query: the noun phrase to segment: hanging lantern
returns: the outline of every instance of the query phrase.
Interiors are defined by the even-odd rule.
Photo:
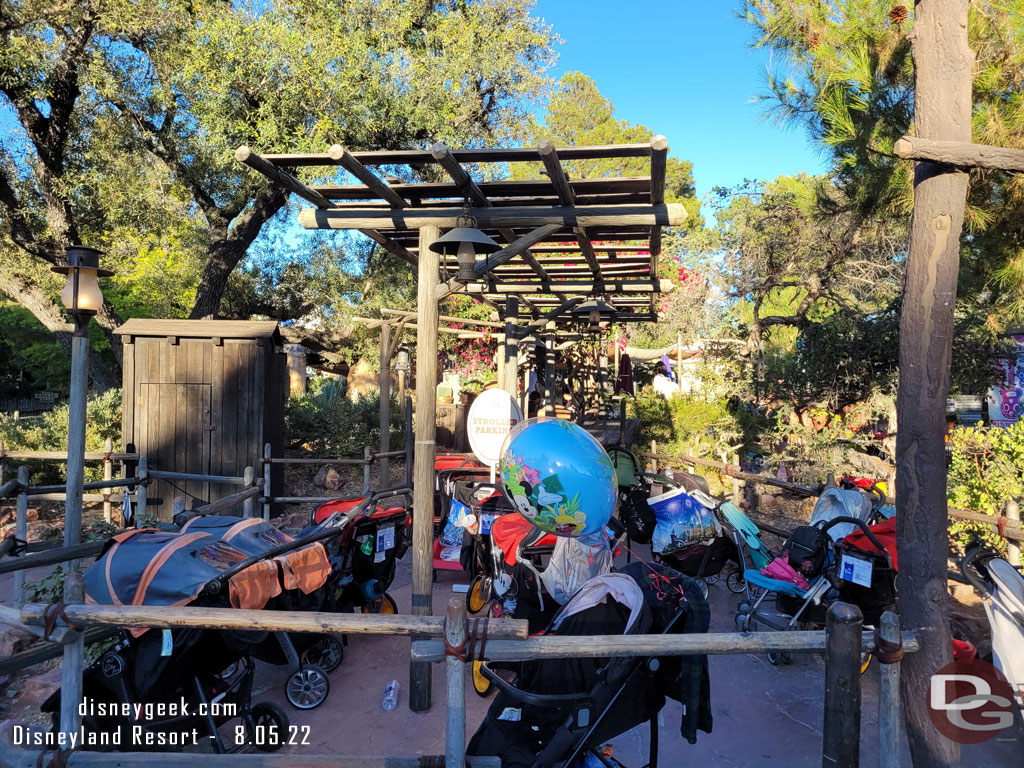
[[[596,333],[602,331],[602,321],[605,325],[616,316],[616,309],[600,298],[594,297],[574,307],[572,311],[574,318],[581,321],[585,318],[588,324],[585,330],[589,333]]]
[[[457,279],[464,282],[474,282],[478,279],[475,270],[477,255],[487,255],[502,249],[498,243],[477,228],[477,220],[469,214],[468,202],[464,207],[463,212],[456,220],[456,227],[450,230],[429,246],[433,252],[445,255],[455,255],[458,263]]]
[[[396,349],[394,366],[397,372],[406,372],[410,370],[411,356],[408,346],[402,345]]]

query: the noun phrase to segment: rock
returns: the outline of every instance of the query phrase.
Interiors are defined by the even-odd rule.
[[[16,523],[16,508],[11,506],[0,507],[0,526],[13,530]],[[29,522],[37,521],[40,517],[38,509],[33,508],[26,509],[26,521]]]
[[[15,704],[16,707],[38,711],[43,703],[56,690],[60,687],[61,675],[60,665],[55,667],[42,674],[26,680],[20,696]]]
[[[281,518],[278,527],[280,529],[298,530],[309,524],[310,517],[308,512],[296,512]]]
[[[323,465],[317,473],[313,480],[313,484],[318,487],[326,487],[326,477],[331,468]]]
[[[17,628],[0,625],[0,658],[6,658],[22,651],[28,643],[34,639],[34,636],[27,632]]]
[[[329,490],[338,492],[344,483],[344,481],[338,472],[333,468],[329,468],[324,479],[324,486]]]

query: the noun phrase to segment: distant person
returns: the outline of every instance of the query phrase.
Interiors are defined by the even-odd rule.
[[[652,383],[655,391],[663,396],[667,400],[677,394],[677,388],[668,376],[666,367],[662,362],[658,362],[655,366],[655,375]]]
[[[534,418],[540,411],[543,399],[539,391],[534,390],[529,393],[528,400],[528,418]]]

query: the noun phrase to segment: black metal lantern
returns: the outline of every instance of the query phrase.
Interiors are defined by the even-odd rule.
[[[89,319],[99,311],[103,303],[103,297],[97,279],[113,275],[112,271],[99,269],[99,255],[103,252],[91,247],[80,245],[73,245],[66,250],[66,266],[56,266],[51,268],[52,272],[67,275],[67,283],[60,295],[62,303],[74,321],[76,335],[84,335]]]
[[[603,323],[607,323],[616,316],[615,308],[600,298],[594,297],[576,306],[572,311],[574,318],[581,321],[585,319],[589,322],[585,331],[593,333],[600,332]]]
[[[477,228],[477,220],[468,213],[468,205],[465,205],[462,214],[456,220],[456,227],[450,230],[429,246],[433,252],[445,255],[455,255],[458,263],[457,279],[464,282],[477,281],[475,270],[477,255],[481,254],[486,255],[500,250],[502,246]]]

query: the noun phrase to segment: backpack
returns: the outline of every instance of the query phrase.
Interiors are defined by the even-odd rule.
[[[825,565],[831,540],[818,526],[806,525],[796,528],[785,542],[783,549],[788,555],[788,562],[792,568],[809,580],[818,576]]]
[[[630,540],[640,544],[650,544],[656,525],[656,518],[647,501],[647,493],[643,487],[637,487],[623,494],[619,516],[622,523]]]

